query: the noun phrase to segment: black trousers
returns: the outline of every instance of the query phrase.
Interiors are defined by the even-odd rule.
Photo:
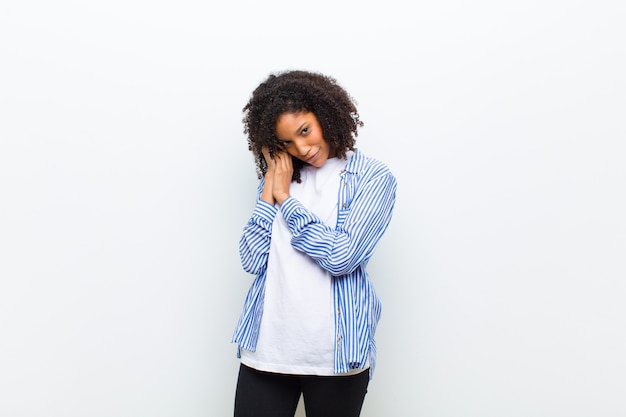
[[[239,372],[235,400],[234,417],[294,417],[301,393],[304,398],[304,403],[307,417],[359,417],[369,381],[369,374],[368,370],[349,376],[311,376],[279,374],[259,371],[241,364]]]

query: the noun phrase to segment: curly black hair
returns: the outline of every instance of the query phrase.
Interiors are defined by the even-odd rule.
[[[270,74],[254,91],[249,101],[243,109],[244,132],[247,136],[248,147],[255,157],[257,177],[261,178],[267,172],[267,165],[262,153],[262,148],[267,147],[271,155],[284,148],[276,136],[276,126],[279,116],[285,113],[312,112],[318,120],[325,140],[337,157],[345,157],[348,150],[354,150],[358,130],[364,123],[360,120],[355,101],[337,82],[334,78],[320,73],[298,70]],[[294,170],[292,180],[300,183],[300,170],[305,163],[298,159],[292,157]]]

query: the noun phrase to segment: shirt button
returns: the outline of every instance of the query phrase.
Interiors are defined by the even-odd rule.
[[[341,310],[339,308],[337,311],[337,314],[341,314]]]
[[[344,208],[347,206],[346,203],[343,203],[342,206]]]

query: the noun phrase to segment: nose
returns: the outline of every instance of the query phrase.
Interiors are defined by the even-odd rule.
[[[303,157],[307,155],[311,148],[311,146],[303,140],[296,140],[294,144],[299,154]]]

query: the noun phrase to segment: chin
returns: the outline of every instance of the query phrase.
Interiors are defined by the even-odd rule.
[[[327,162],[328,158],[324,157],[318,157],[316,160],[309,164],[317,168],[319,168],[321,167]]]

